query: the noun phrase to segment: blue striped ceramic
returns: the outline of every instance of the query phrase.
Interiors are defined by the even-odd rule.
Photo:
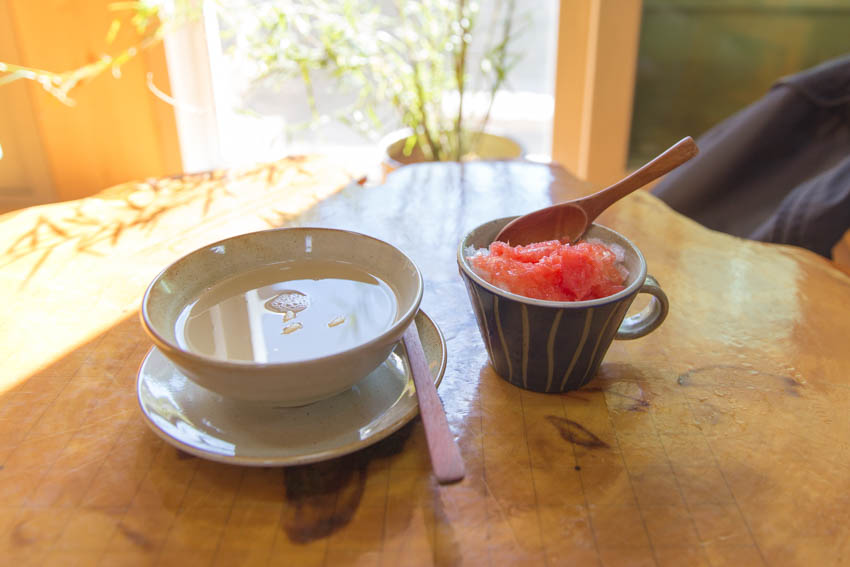
[[[562,392],[580,388],[595,375],[613,339],[631,339],[646,335],[662,323],[668,311],[668,299],[653,277],[648,275],[646,263],[640,251],[625,237],[605,227],[594,224],[585,236],[621,245],[626,252],[625,264],[630,272],[625,289],[611,296],[595,300],[572,302],[554,302],[523,297],[493,286],[474,273],[466,259],[469,250],[487,247],[511,217],[491,221],[474,229],[461,242],[458,252],[458,264],[492,365],[498,374],[514,385],[537,392]],[[640,313],[626,318],[626,314],[638,292],[653,295],[649,305]]]

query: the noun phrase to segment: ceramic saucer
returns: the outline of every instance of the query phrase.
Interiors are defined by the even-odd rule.
[[[204,458],[225,463],[254,466],[282,466],[311,463],[347,454],[379,441],[409,422],[418,412],[416,393],[404,348],[399,344],[383,364],[349,390],[325,400],[297,408],[278,408],[231,400],[198,386],[187,378],[154,346],[148,354],[139,369],[137,382],[138,399],[145,421],[160,438],[183,451]],[[421,309],[415,320],[428,363],[437,385],[441,381],[446,365],[446,346],[441,331]]]

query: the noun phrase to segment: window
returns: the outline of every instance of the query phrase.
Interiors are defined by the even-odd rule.
[[[200,170],[223,166],[236,166],[277,159],[287,154],[343,151],[377,159],[379,136],[365,137],[348,126],[333,120],[327,120],[313,127],[304,127],[311,114],[305,87],[300,79],[276,80],[272,78],[256,80],[256,53],[245,52],[244,38],[256,33],[257,21],[271,3],[267,0],[229,0],[221,3],[225,9],[216,13],[209,4],[203,23],[168,38],[168,55],[172,89],[178,101],[176,109],[186,170]],[[510,73],[506,88],[498,92],[487,129],[516,138],[530,158],[548,159],[550,153],[558,0],[542,0],[530,10],[521,2],[517,2],[520,22],[528,27],[514,44],[513,51],[522,53],[522,59]],[[344,103],[332,82],[317,75],[314,90],[318,107],[324,111],[337,108]],[[481,0],[479,22],[486,22],[496,0]],[[391,119],[386,125],[386,134],[400,125]],[[393,2],[382,2],[383,8],[390,10]],[[480,34],[486,32],[486,26],[479,25]]]

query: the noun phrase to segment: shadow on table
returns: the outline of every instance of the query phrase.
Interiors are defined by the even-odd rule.
[[[146,427],[137,404],[135,382],[138,369],[150,346],[135,313],[35,373],[15,387],[0,394],[0,420],[4,441],[0,448],[0,494],[6,511],[14,511],[12,522],[0,525],[0,539],[22,552],[45,553],[68,526],[68,514],[58,514],[49,528],[32,531],[33,513],[54,509],[88,514],[113,522],[122,545],[145,555],[158,554],[183,517],[192,515],[192,510],[242,505],[280,505],[280,512],[264,527],[285,533],[287,550],[316,549],[309,544],[338,535],[360,513],[369,481],[390,484],[388,459],[401,453],[421,424],[418,417],[379,443],[348,455],[315,464],[289,467],[254,468],[223,464],[195,457],[168,445]],[[415,507],[405,503],[394,510],[391,527],[388,520],[372,523],[361,517],[356,532],[395,532],[409,524]],[[416,480],[416,485],[432,483],[430,469],[415,467],[401,472],[401,477],[430,477]],[[215,520],[207,517],[199,523],[212,530],[203,537],[213,537]],[[232,529],[225,514],[220,529]],[[440,506],[438,498],[428,499],[427,506]],[[346,546],[351,542],[347,535],[339,545]],[[366,506],[374,506],[374,497]]]
[[[199,226],[226,225],[235,218],[248,216],[257,219],[257,228],[275,228],[354,181],[352,176],[339,167],[332,168],[321,158],[292,156],[245,170],[220,170],[130,182],[106,189],[89,198],[23,209],[4,216],[1,226],[8,232],[7,246],[0,251],[0,269],[20,263],[30,267],[23,286],[49,261],[55,261],[56,252],[61,246],[66,255],[97,256],[134,252],[141,246],[163,245],[169,235],[178,240]]]

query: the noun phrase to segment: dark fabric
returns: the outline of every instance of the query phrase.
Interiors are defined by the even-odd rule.
[[[676,210],[710,228],[746,238],[798,245],[828,257],[832,247],[850,226],[850,55],[778,81],[764,97],[716,126],[698,139],[700,155],[663,178],[651,191]]]

